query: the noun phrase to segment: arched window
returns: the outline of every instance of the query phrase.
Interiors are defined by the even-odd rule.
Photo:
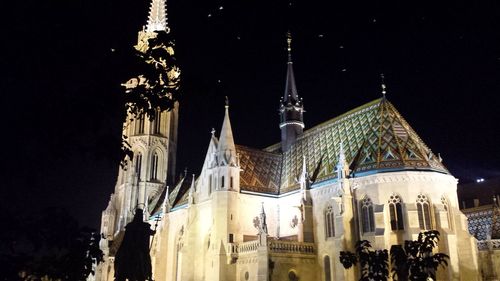
[[[402,206],[400,195],[392,194],[388,202],[390,216],[391,228],[393,230],[403,230],[404,228],[404,224]]]
[[[417,197],[417,201],[416,201],[418,216],[420,229],[424,230],[428,230],[432,229],[431,218],[430,208],[430,204],[426,196],[420,193]]]
[[[151,160],[151,177],[150,175],[151,180],[158,180],[158,166],[159,158],[157,152],[155,152],[152,157]]]
[[[135,171],[139,179],[140,179],[141,173],[142,156],[142,154],[141,153],[137,153],[135,157]]]
[[[441,198],[441,202],[446,213],[448,224],[448,228],[451,228],[451,215],[448,201],[444,195]]]
[[[224,176],[221,176],[221,188],[224,188],[224,183],[225,179]]]
[[[143,134],[144,132],[144,114],[139,115],[141,116],[136,117],[135,122],[135,135]]]
[[[325,219],[325,237],[327,238],[334,237],[335,235],[334,216],[334,214],[332,206],[328,206],[325,211],[325,215],[324,213]]]
[[[331,277],[330,258],[327,254],[324,258],[324,265],[325,281],[331,281]]]
[[[151,134],[161,134],[161,113],[160,109],[155,110],[155,114],[154,118],[151,122],[150,127]]]
[[[369,197],[365,197],[361,202],[361,216],[363,229],[363,233],[371,232],[375,231],[374,212],[373,208],[373,204],[370,198]]]

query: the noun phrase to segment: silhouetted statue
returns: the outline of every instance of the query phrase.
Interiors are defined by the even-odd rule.
[[[152,280],[151,259],[149,253],[149,242],[150,236],[156,232],[150,229],[150,224],[143,222],[143,209],[137,209],[133,219],[125,228],[125,232],[123,240],[116,254],[114,266],[115,270],[115,281],[124,281],[127,279],[130,281],[141,281]]]

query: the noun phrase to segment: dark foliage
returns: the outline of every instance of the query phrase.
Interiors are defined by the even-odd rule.
[[[125,108],[125,114],[133,119],[141,116],[145,116],[150,120],[154,120],[156,111],[171,110],[178,99],[179,88],[180,84],[180,70],[177,64],[174,54],[174,43],[169,37],[169,33],[157,31],[155,37],[149,38],[144,48],[140,48],[135,51],[135,55],[137,59],[136,64],[133,66],[135,74],[126,83],[122,84],[125,90],[124,100]],[[123,153],[130,158],[132,158],[132,153],[129,144],[124,136],[122,144]]]
[[[389,275],[388,262],[388,250],[377,250],[373,249],[370,242],[366,240],[358,241],[356,245],[356,253],[340,251],[340,261],[345,268],[348,269],[359,262],[361,269],[361,276],[360,281],[386,281]]]
[[[53,208],[31,217],[11,219],[6,216],[0,219],[3,223],[0,244],[0,262],[2,266],[0,272],[0,280],[39,280],[43,277],[53,280],[72,281],[84,281],[89,275],[94,273],[92,267],[94,263],[102,261],[103,254],[99,247],[99,234],[88,228],[79,226],[75,219],[69,216],[65,210]]]
[[[436,247],[439,240],[439,232],[435,230],[430,230],[432,231],[421,232],[416,241],[405,240],[404,246],[400,245],[396,245],[392,246],[390,251],[392,268],[392,275],[394,280],[403,281],[409,280],[416,281],[426,281],[429,277],[436,281],[436,274],[437,268],[441,265],[444,267],[448,265],[449,256],[442,253],[433,253],[433,249]]]

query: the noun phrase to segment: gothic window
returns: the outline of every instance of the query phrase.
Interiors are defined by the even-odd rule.
[[[451,228],[451,215],[449,206],[448,201],[444,195],[441,198],[441,202],[445,211],[446,211],[446,215],[448,222],[448,228]]]
[[[392,194],[388,202],[390,216],[391,228],[393,230],[403,230],[404,228],[404,222],[403,217],[402,204],[400,196],[395,194]]]
[[[327,238],[334,237],[335,235],[334,218],[334,214],[332,206],[328,206],[325,211],[325,237]]]
[[[142,114],[136,118],[135,121],[135,135],[143,134],[144,132],[144,114]]]
[[[331,281],[331,277],[330,258],[327,254],[324,258],[324,265],[325,281]]]
[[[233,178],[231,175],[230,180],[230,187],[232,190],[233,186]]]
[[[142,155],[141,153],[137,153],[137,155],[135,157],[135,171],[139,179],[140,179],[141,169],[142,159]]]
[[[373,208],[373,204],[370,198],[369,197],[365,197],[361,202],[361,215],[363,232],[365,233],[370,232],[374,232],[375,231],[374,212]]]
[[[430,204],[426,196],[420,193],[417,197],[417,201],[416,201],[418,216],[420,229],[424,230],[428,230],[432,229],[431,218],[430,208]]]
[[[158,180],[158,160],[159,158],[157,153],[155,152],[152,157],[151,160],[151,180]]]
[[[221,188],[224,188],[224,182],[225,180],[223,175],[221,178]]]

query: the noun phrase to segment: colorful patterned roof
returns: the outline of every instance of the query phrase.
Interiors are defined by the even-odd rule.
[[[295,144],[284,154],[281,175],[280,193],[288,192],[297,188],[296,179],[301,171],[302,159],[305,155],[308,172],[316,175],[315,182],[336,178],[335,168],[338,159],[340,143],[343,143],[346,159],[355,175],[364,172],[374,171],[407,170],[421,169],[449,173],[440,161],[423,142],[390,102],[385,99],[378,99],[373,101],[310,129],[298,138]],[[275,151],[279,146],[275,145],[266,149],[268,151]]]
[[[279,194],[280,173],[281,169],[282,155],[279,153],[268,152],[239,145],[235,146],[239,155],[240,165],[242,170],[240,174],[240,186],[241,190],[274,194]]]
[[[468,223],[469,233],[475,236],[479,240],[487,240],[487,235],[490,234],[492,239],[500,239],[500,208],[493,204],[489,205],[484,205],[479,207],[464,209],[462,211],[468,219]]]
[[[350,111],[340,116],[318,125],[304,132],[286,153],[280,153],[280,142],[263,150],[236,145],[237,152],[241,169],[240,180],[241,190],[271,194],[282,194],[299,188],[297,180],[302,170],[302,161],[305,156],[308,173],[314,177],[313,182],[319,182],[336,178],[335,167],[337,163],[341,143],[342,143],[347,163],[349,163],[354,176],[367,172],[378,172],[404,170],[430,170],[445,173],[449,173],[439,159],[431,151],[419,137],[390,102],[383,98],[373,101]],[[189,184],[183,179],[171,193],[169,197],[172,206],[185,201]]]

